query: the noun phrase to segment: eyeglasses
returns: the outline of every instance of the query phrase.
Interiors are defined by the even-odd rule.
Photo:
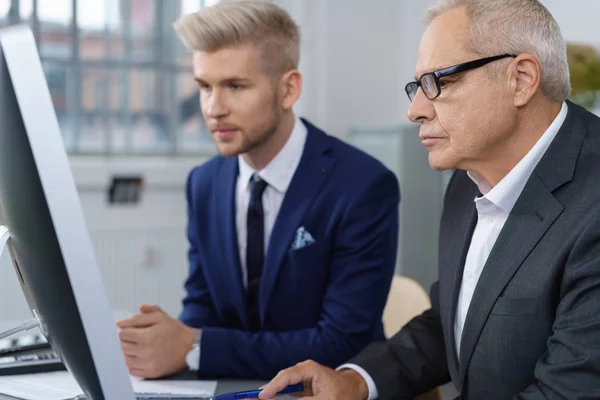
[[[441,93],[440,78],[454,74],[474,69],[481,67],[491,62],[508,57],[516,57],[516,55],[506,54],[479,59],[448,67],[435,71],[423,74],[418,80],[410,82],[405,86],[405,90],[411,102],[415,97],[419,87],[422,87],[424,93],[428,99],[432,100],[438,97]]]

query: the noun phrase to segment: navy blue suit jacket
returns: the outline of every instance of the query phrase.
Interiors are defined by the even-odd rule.
[[[185,283],[186,294],[180,319],[187,325],[202,329],[199,377],[232,377],[270,379],[280,370],[309,358],[333,368],[348,360],[373,341],[384,340],[382,316],[393,274],[397,250],[399,189],[396,177],[377,160],[325,133],[303,120],[309,130],[302,158],[284,198],[268,244],[259,295],[261,331],[251,332],[237,242],[235,219],[235,189],[238,172],[237,158],[216,157],[191,171],[187,182],[189,258],[189,276]],[[302,227],[312,235],[315,242],[298,250],[291,247],[296,231]]]

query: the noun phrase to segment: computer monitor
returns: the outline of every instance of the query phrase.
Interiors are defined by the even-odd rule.
[[[14,26],[0,30],[0,223],[8,228],[10,235],[7,245],[27,303],[34,314],[42,323],[41,329],[49,342],[89,399],[128,400],[135,398],[128,372],[118,339],[117,327],[111,314],[82,210],[33,34],[28,26]]]

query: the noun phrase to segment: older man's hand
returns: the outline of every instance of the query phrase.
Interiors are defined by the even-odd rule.
[[[187,353],[192,347],[194,340],[194,330],[168,315],[157,306],[149,305],[142,305],[139,313],[117,322],[119,330],[119,337],[130,375],[146,378],[157,378],[173,374],[187,368],[185,358]]]
[[[366,400],[368,397],[368,388],[365,382],[359,374],[352,370],[345,370],[337,372],[312,361],[306,361],[280,372],[271,382],[264,386],[259,398],[263,400],[275,398],[276,394],[281,391],[287,386],[300,383],[304,384],[304,393],[294,395],[306,400],[310,399],[315,400]]]

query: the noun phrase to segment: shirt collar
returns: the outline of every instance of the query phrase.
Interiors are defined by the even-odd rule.
[[[248,190],[249,182],[252,176],[256,171],[256,170],[249,165],[243,158],[241,155],[238,155],[239,175],[240,183],[242,186],[243,190]]]
[[[258,175],[277,191],[281,193],[285,193],[290,184],[296,169],[302,156],[308,132],[306,127],[299,118],[295,117],[294,126],[290,136],[281,150],[265,168],[258,172]],[[245,191],[248,187],[251,176],[257,171],[253,168],[243,159],[242,155],[238,155],[239,175]]]
[[[484,198],[507,213],[510,213],[532,173],[540,160],[546,152],[566,118],[568,109],[566,102],[563,102],[560,112],[542,136],[531,149],[520,161],[497,185],[492,188],[490,184],[480,175],[474,172],[468,171],[468,175],[477,185]],[[477,198],[476,201],[483,198]]]

